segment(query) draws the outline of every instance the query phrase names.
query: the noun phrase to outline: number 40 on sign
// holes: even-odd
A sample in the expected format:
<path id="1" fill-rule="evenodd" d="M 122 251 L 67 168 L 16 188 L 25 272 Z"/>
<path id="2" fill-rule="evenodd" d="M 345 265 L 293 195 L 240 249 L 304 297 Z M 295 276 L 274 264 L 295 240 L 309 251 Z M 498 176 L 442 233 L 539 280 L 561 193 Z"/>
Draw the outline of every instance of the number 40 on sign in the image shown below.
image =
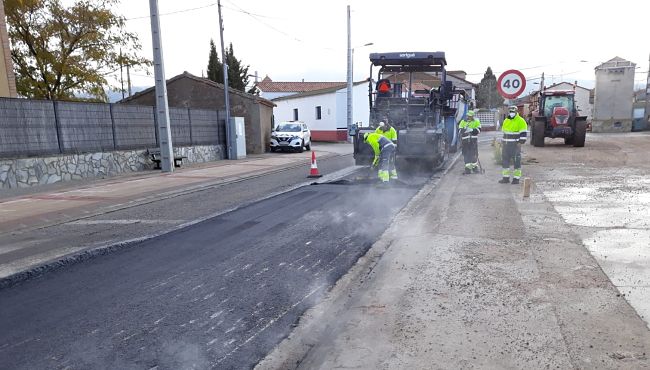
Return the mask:
<path id="1" fill-rule="evenodd" d="M 497 84 L 498 91 L 500 95 L 507 99 L 513 99 L 517 97 L 522 94 L 525 89 L 526 85 L 526 80 L 524 76 L 520 71 L 516 70 L 509 70 L 502 73 L 498 79 Z"/>

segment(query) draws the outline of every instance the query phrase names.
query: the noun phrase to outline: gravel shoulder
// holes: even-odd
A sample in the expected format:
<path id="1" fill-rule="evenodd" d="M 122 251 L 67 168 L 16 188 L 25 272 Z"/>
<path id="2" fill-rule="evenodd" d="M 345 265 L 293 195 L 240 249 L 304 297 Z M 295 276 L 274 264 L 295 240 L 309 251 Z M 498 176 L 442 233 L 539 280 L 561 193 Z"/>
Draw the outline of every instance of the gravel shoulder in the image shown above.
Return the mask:
<path id="1" fill-rule="evenodd" d="M 583 243 L 583 236 L 559 213 L 540 188 L 536 186 L 531 198 L 524 199 L 518 186 L 497 184 L 499 169 L 492 160 L 491 146 L 480 148 L 486 175 L 461 176 L 458 164 L 442 179 L 423 188 L 369 252 L 338 284 L 323 303 L 308 311 L 290 337 L 258 365 L 258 369 L 320 369 L 343 368 L 379 369 L 408 368 L 414 369 L 473 368 L 650 368 L 650 332 L 641 318 L 616 287 Z M 523 169 L 541 183 L 543 171 L 536 172 L 530 159 Z M 526 146 L 526 158 L 535 153 Z"/>

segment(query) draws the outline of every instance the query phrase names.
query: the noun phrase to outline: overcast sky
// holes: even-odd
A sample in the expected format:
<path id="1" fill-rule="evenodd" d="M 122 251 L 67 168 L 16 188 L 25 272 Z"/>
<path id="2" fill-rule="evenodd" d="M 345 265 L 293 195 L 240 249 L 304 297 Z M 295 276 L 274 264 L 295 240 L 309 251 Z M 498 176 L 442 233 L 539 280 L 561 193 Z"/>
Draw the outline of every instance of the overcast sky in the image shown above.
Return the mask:
<path id="1" fill-rule="evenodd" d="M 467 71 L 469 81 L 478 82 L 488 65 L 497 73 L 508 69 L 520 69 L 529 79 L 529 85 L 538 80 L 543 71 L 547 77 L 546 83 L 578 80 L 587 85 L 594 79 L 594 66 L 618 55 L 637 64 L 636 85 L 644 84 L 647 76 L 650 47 L 648 43 L 648 19 L 650 4 L 646 1 L 621 0 L 603 3 L 593 1 L 545 0 L 386 1 L 334 0 L 314 1 L 284 0 L 222 0 L 226 45 L 232 42 L 236 56 L 250 66 L 250 73 L 257 71 L 261 77 L 268 75 L 275 81 L 344 81 L 346 77 L 346 4 L 352 8 L 352 45 L 357 46 L 372 42 L 373 46 L 356 48 L 354 62 L 354 79 L 359 80 L 367 77 L 369 68 L 368 53 L 395 51 L 445 51 L 449 69 Z M 219 45 L 218 12 L 215 0 L 158 0 L 161 14 L 178 12 L 161 17 L 164 58 L 167 79 L 185 71 L 201 76 L 207 65 L 210 37 Z M 148 0 L 123 0 L 117 11 L 128 18 L 145 17 L 128 21 L 128 29 L 138 34 L 143 45 L 143 56 L 152 57 Z M 153 78 L 138 72 L 132 77 L 135 86 L 152 86 Z"/>

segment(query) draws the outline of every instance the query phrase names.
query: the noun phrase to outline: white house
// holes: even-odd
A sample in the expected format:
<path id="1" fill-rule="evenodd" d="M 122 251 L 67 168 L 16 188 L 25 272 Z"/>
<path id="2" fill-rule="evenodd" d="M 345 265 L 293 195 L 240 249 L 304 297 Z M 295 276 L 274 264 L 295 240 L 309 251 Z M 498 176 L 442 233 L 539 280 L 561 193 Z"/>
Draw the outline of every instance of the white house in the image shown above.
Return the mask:
<path id="1" fill-rule="evenodd" d="M 578 112 L 583 116 L 588 116 L 587 121 L 591 122 L 593 115 L 593 105 L 590 101 L 591 90 L 577 85 L 566 82 L 561 82 L 563 83 L 558 83 L 545 88 L 545 90 L 549 91 L 568 90 L 575 90 L 575 100 Z"/>
<path id="2" fill-rule="evenodd" d="M 277 106 L 274 110 L 274 122 L 298 120 L 306 123 L 310 129 L 313 141 L 344 141 L 348 140 L 347 123 L 347 89 L 345 85 L 331 87 L 313 91 L 304 92 L 272 99 Z M 368 126 L 369 116 L 368 81 L 361 81 L 353 84 L 353 122 L 357 123 L 362 126 Z"/>

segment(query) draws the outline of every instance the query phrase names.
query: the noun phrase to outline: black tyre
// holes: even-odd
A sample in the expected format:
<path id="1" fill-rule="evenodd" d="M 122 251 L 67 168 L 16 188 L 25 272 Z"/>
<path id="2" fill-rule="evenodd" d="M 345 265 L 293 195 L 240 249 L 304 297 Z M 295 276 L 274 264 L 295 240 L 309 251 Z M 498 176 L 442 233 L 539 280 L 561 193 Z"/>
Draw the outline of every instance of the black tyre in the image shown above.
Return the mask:
<path id="1" fill-rule="evenodd" d="M 538 122 L 534 122 L 533 126 L 532 135 L 533 133 L 532 144 L 536 147 L 544 147 L 545 123 L 541 121 L 536 121 Z"/>
<path id="2" fill-rule="evenodd" d="M 566 145 L 573 145 L 575 140 L 574 141 L 575 137 L 575 133 L 574 132 L 574 136 L 567 138 L 564 139 L 565 146 Z"/>
<path id="3" fill-rule="evenodd" d="M 304 150 L 304 140 L 303 142 L 302 140 L 301 145 L 297 150 L 298 153 L 302 153 Z"/>
<path id="4" fill-rule="evenodd" d="M 584 147 L 585 143 L 587 125 L 586 121 L 577 121 L 574 136 L 573 146 L 576 147 Z"/>
<path id="5" fill-rule="evenodd" d="M 306 150 L 309 151 L 311 150 L 311 142 L 310 140 L 309 144 L 305 145 Z"/>

